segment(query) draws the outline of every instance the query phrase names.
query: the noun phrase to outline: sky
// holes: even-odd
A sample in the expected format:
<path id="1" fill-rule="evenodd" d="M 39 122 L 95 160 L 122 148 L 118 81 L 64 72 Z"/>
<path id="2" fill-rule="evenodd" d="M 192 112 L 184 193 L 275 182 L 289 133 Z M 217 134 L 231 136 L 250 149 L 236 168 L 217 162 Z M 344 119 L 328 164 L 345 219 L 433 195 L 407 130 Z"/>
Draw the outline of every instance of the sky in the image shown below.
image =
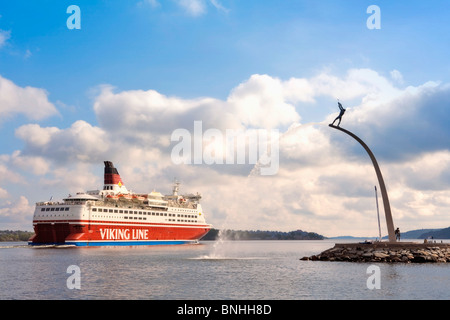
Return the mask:
<path id="1" fill-rule="evenodd" d="M 423 228 L 444 228 L 450 226 L 450 25 L 450 5 L 447 0 L 422 1 L 306 0 L 246 0 L 26 1 L 2 1 L 0 8 L 0 229 L 31 230 L 35 202 L 63 198 L 72 193 L 103 188 L 103 160 L 113 161 L 128 189 L 138 192 L 159 191 L 167 195 L 175 178 L 181 182 L 181 193 L 202 193 L 202 206 L 208 222 L 216 228 L 248 230 L 311 231 L 327 236 L 378 236 L 378 222 L 374 187 L 378 186 L 374 169 L 365 151 L 352 138 L 327 126 L 338 114 L 337 99 L 346 109 L 341 126 L 357 135 L 369 145 L 378 160 L 388 191 L 395 226 L 404 231 Z M 257 144 L 250 136 L 255 133 L 262 139 L 276 132 L 276 140 L 270 141 L 277 170 L 271 174 L 261 174 L 264 160 L 261 153 L 251 154 Z M 227 132 L 242 133 L 236 138 L 245 145 L 243 160 L 219 161 L 225 150 L 238 150 L 227 138 Z M 379 199 L 383 235 L 387 234 L 382 203 Z M 191 149 L 173 156 L 183 143 L 192 145 Z M 184 132 L 184 137 L 174 137 L 175 132 Z M 74 4 L 80 11 L 67 10 Z"/>

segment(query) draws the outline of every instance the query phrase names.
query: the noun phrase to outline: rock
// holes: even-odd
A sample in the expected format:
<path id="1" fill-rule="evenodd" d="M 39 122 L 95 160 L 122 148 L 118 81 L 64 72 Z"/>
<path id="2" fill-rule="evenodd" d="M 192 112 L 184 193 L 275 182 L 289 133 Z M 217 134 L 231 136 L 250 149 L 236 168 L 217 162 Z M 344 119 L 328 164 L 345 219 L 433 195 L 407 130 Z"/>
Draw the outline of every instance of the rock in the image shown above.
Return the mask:
<path id="1" fill-rule="evenodd" d="M 433 254 L 429 254 L 425 256 L 425 259 L 432 262 L 437 262 L 437 261 L 439 257 L 437 255 Z"/>
<path id="2" fill-rule="evenodd" d="M 397 244 L 381 243 L 376 243 L 372 245 L 354 246 L 347 244 L 345 246 L 335 245 L 335 247 L 327 250 L 318 255 L 314 255 L 310 257 L 304 257 L 299 260 L 306 261 L 336 261 L 359 262 L 384 262 L 393 263 L 397 262 L 406 263 L 432 263 L 439 262 L 443 263 L 450 262 L 450 246 L 443 245 L 432 247 L 425 247 L 427 245 L 402 243 Z"/>
<path id="3" fill-rule="evenodd" d="M 382 252 L 379 252 L 377 251 L 373 253 L 374 258 L 375 257 L 384 259 L 389 257 L 389 255 Z"/>
<path id="4" fill-rule="evenodd" d="M 412 262 L 419 263 L 426 262 L 426 258 L 424 256 L 420 255 L 414 255 L 413 259 L 411 259 Z"/>
<path id="5" fill-rule="evenodd" d="M 299 260 L 305 261 L 308 261 L 309 259 L 309 257 L 305 257 L 307 256 L 303 257 Z"/>
<path id="6" fill-rule="evenodd" d="M 345 261 L 351 261 L 350 256 L 346 255 L 345 255 L 341 257 L 343 258 L 342 259 Z"/>
<path id="7" fill-rule="evenodd" d="M 406 263 L 410 261 L 410 259 L 405 255 L 404 254 L 401 258 L 402 263 L 403 262 L 407 262 Z"/>

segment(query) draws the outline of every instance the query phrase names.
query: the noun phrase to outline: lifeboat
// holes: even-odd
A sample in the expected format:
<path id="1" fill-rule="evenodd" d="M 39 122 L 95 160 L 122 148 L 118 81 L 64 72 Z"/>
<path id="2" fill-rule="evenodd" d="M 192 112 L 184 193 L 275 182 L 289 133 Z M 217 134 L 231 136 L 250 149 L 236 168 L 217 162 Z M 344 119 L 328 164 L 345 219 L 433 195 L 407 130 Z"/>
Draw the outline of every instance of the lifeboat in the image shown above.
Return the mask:
<path id="1" fill-rule="evenodd" d="M 123 199 L 124 200 L 131 200 L 132 198 L 133 197 L 129 194 L 119 194 L 118 196 L 119 200 Z"/>

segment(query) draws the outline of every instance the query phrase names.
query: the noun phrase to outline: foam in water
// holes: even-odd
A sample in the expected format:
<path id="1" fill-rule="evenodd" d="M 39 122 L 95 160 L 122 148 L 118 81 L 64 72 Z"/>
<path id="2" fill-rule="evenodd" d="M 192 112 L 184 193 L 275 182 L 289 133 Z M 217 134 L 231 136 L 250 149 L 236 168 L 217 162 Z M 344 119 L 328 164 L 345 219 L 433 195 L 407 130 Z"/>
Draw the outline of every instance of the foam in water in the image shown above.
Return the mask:
<path id="1" fill-rule="evenodd" d="M 212 246 L 209 254 L 198 257 L 193 259 L 200 260 L 244 260 L 265 259 L 260 257 L 256 257 L 242 256 L 242 251 L 240 250 L 240 246 L 239 241 L 234 241 L 227 238 L 227 232 L 220 229 L 216 240 Z"/>

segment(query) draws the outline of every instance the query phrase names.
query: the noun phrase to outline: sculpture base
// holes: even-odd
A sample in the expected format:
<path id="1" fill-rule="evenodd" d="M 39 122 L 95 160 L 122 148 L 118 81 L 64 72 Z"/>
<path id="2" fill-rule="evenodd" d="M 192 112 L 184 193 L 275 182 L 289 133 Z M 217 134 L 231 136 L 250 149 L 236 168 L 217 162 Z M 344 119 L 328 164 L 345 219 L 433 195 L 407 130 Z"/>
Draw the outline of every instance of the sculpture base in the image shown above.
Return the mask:
<path id="1" fill-rule="evenodd" d="M 304 257 L 299 260 L 306 261 L 335 261 L 358 262 L 377 262 L 400 263 L 435 263 L 439 262 L 444 263 L 450 262 L 450 243 L 425 243 L 403 242 L 375 242 L 373 243 L 336 243 L 334 247 L 323 252 L 318 255 L 314 255 L 310 257 Z"/>

